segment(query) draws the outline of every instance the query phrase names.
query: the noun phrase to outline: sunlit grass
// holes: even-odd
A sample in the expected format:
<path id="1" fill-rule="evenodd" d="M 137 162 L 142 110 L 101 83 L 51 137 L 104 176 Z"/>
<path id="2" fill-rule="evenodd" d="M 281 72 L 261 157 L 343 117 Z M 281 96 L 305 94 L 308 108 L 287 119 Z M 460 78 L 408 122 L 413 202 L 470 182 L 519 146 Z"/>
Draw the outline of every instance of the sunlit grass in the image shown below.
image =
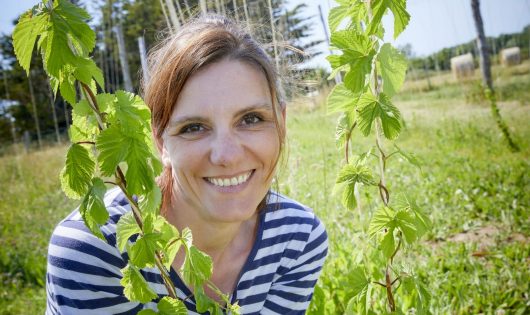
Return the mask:
<path id="1" fill-rule="evenodd" d="M 397 157 L 388 163 L 387 180 L 392 194 L 401 191 L 413 196 L 434 222 L 434 228 L 410 255 L 399 259 L 412 262 L 417 272 L 428 284 L 433 297 L 432 310 L 444 314 L 493 313 L 498 309 L 505 309 L 509 313 L 528 310 L 528 268 L 530 224 L 529 215 L 530 197 L 527 191 L 530 186 L 530 112 L 528 93 L 530 85 L 525 68 L 508 70 L 516 76 L 496 81 L 499 86 L 511 86 L 515 94 L 500 102 L 501 111 L 522 150 L 517 153 L 510 152 L 490 115 L 488 104 L 466 102 L 466 90 L 455 84 L 444 84 L 444 77 L 432 81 L 441 83 L 435 90 L 418 92 L 408 87 L 395 101 L 404 114 L 405 128 L 396 143 L 403 150 L 415 153 L 422 161 L 422 171 Z M 361 212 L 343 209 L 338 196 L 332 195 L 336 174 L 342 162 L 343 152 L 336 148 L 334 137 L 336 115 L 327 116 L 323 104 L 324 92 L 314 102 L 308 99 L 296 102 L 288 108 L 288 165 L 279 173 L 279 191 L 312 207 L 326 225 L 330 240 L 330 254 L 319 285 L 325 290 L 329 314 L 341 313 L 348 301 L 351 281 L 347 270 L 356 263 L 363 249 L 372 245 L 364 232 L 378 195 L 374 189 L 362 189 L 361 194 Z M 66 199 L 60 189 L 58 177 L 67 147 L 63 145 L 29 153 L 0 157 L 0 307 L 0 314 L 43 314 L 45 302 L 44 281 L 46 246 L 54 225 L 79 203 Z M 457 235 L 493 225 L 500 233 L 492 237 L 493 246 L 482 248 L 480 243 L 459 243 L 451 240 Z M 373 146 L 373 139 L 354 133 L 353 152 L 358 154 Z M 485 252 L 484 256 L 472 256 L 479 251 Z M 385 142 L 386 149 L 391 152 L 392 146 Z"/>

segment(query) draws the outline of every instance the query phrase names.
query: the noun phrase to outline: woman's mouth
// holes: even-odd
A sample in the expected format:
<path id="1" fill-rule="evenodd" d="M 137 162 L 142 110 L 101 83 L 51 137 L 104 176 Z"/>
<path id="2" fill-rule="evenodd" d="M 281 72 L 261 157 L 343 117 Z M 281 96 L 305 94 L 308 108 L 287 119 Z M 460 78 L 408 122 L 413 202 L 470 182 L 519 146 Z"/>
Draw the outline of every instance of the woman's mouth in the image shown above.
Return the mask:
<path id="1" fill-rule="evenodd" d="M 255 171 L 253 170 L 231 177 L 205 177 L 206 180 L 210 183 L 216 186 L 221 187 L 225 187 L 236 186 L 241 185 L 247 182 L 253 173 Z"/>

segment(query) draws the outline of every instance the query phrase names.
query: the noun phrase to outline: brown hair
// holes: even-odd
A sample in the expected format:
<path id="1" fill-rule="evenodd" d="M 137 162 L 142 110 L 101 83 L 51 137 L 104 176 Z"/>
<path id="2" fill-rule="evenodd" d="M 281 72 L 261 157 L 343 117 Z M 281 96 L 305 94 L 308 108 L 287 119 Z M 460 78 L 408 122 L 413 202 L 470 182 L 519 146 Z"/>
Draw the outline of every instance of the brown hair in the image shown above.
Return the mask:
<path id="1" fill-rule="evenodd" d="M 259 43 L 240 27 L 229 19 L 221 15 L 207 14 L 198 17 L 184 25 L 176 34 L 170 36 L 155 47 L 149 54 L 149 66 L 150 78 L 142 80 L 145 101 L 151 111 L 151 122 L 153 135 L 159 151 L 161 150 L 162 136 L 182 90 L 187 80 L 205 66 L 225 59 L 243 61 L 262 71 L 267 79 L 273 104 L 273 111 L 280 144 L 280 153 L 269 176 L 272 175 L 283 151 L 285 136 L 285 127 L 281 123 L 281 109 L 283 105 L 278 76 L 270 59 Z M 173 184 L 172 171 L 170 166 L 165 166 L 162 174 L 157 180 L 162 192 L 162 209 L 166 208 L 171 200 Z M 265 198 L 257 208 L 261 209 L 265 204 Z"/>

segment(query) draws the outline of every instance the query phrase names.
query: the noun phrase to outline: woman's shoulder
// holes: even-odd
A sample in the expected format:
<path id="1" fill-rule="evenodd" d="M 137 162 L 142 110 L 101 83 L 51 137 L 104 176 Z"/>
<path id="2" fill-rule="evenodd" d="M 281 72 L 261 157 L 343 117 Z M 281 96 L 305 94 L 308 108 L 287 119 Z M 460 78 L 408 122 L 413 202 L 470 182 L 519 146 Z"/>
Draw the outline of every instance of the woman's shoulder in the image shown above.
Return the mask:
<path id="1" fill-rule="evenodd" d="M 130 206 L 123 193 L 119 188 L 114 188 L 107 191 L 104 198 L 105 207 L 110 215 L 106 223 L 100 226 L 100 230 L 106 241 L 105 242 L 94 235 L 86 225 L 80 212 L 79 207 L 74 210 L 65 218 L 57 224 L 52 234 L 50 245 L 62 247 L 77 247 L 76 249 L 82 249 L 87 250 L 88 247 L 92 248 L 96 244 L 102 245 L 99 247 L 106 247 L 104 243 L 115 248 L 116 240 L 116 225 L 122 215 L 130 211 Z"/>
<path id="2" fill-rule="evenodd" d="M 316 237 L 321 237 L 327 240 L 327 234 L 323 224 L 311 208 L 297 201 L 277 192 L 271 191 L 267 198 L 267 206 L 264 210 L 262 222 L 262 234 L 264 239 L 271 238 L 287 238 L 291 240 L 302 241 L 306 242 L 311 241 Z"/>

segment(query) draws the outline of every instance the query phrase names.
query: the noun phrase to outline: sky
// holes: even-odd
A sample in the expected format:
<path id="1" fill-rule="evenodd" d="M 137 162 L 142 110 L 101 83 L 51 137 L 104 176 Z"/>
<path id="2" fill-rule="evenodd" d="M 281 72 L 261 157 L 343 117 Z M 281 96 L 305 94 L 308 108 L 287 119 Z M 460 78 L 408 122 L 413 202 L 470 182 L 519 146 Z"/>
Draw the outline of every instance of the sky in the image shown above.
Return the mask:
<path id="1" fill-rule="evenodd" d="M 441 49 L 469 41 L 476 37 L 471 11 L 470 0 L 407 0 L 407 8 L 411 16 L 410 24 L 395 42 L 391 39 L 393 19 L 390 15 L 383 20 L 388 36 L 384 39 L 398 46 L 410 43 L 414 53 L 418 56 L 425 56 Z M 506 33 L 520 32 L 526 25 L 530 24 L 530 0 L 481 0 L 481 9 L 486 36 L 496 36 Z M 3 4 L 0 13 L 0 33 L 12 33 L 12 20 L 39 1 L 36 0 L 0 0 Z M 299 3 L 306 3 L 308 7 L 307 12 L 308 16 L 314 15 L 314 39 L 325 39 L 324 28 L 318 16 L 318 6 L 320 5 L 326 19 L 330 7 L 337 5 L 331 0 L 289 0 L 289 6 L 292 7 Z M 329 53 L 325 44 L 318 46 L 324 53 L 309 64 L 327 67 L 325 56 Z"/>

